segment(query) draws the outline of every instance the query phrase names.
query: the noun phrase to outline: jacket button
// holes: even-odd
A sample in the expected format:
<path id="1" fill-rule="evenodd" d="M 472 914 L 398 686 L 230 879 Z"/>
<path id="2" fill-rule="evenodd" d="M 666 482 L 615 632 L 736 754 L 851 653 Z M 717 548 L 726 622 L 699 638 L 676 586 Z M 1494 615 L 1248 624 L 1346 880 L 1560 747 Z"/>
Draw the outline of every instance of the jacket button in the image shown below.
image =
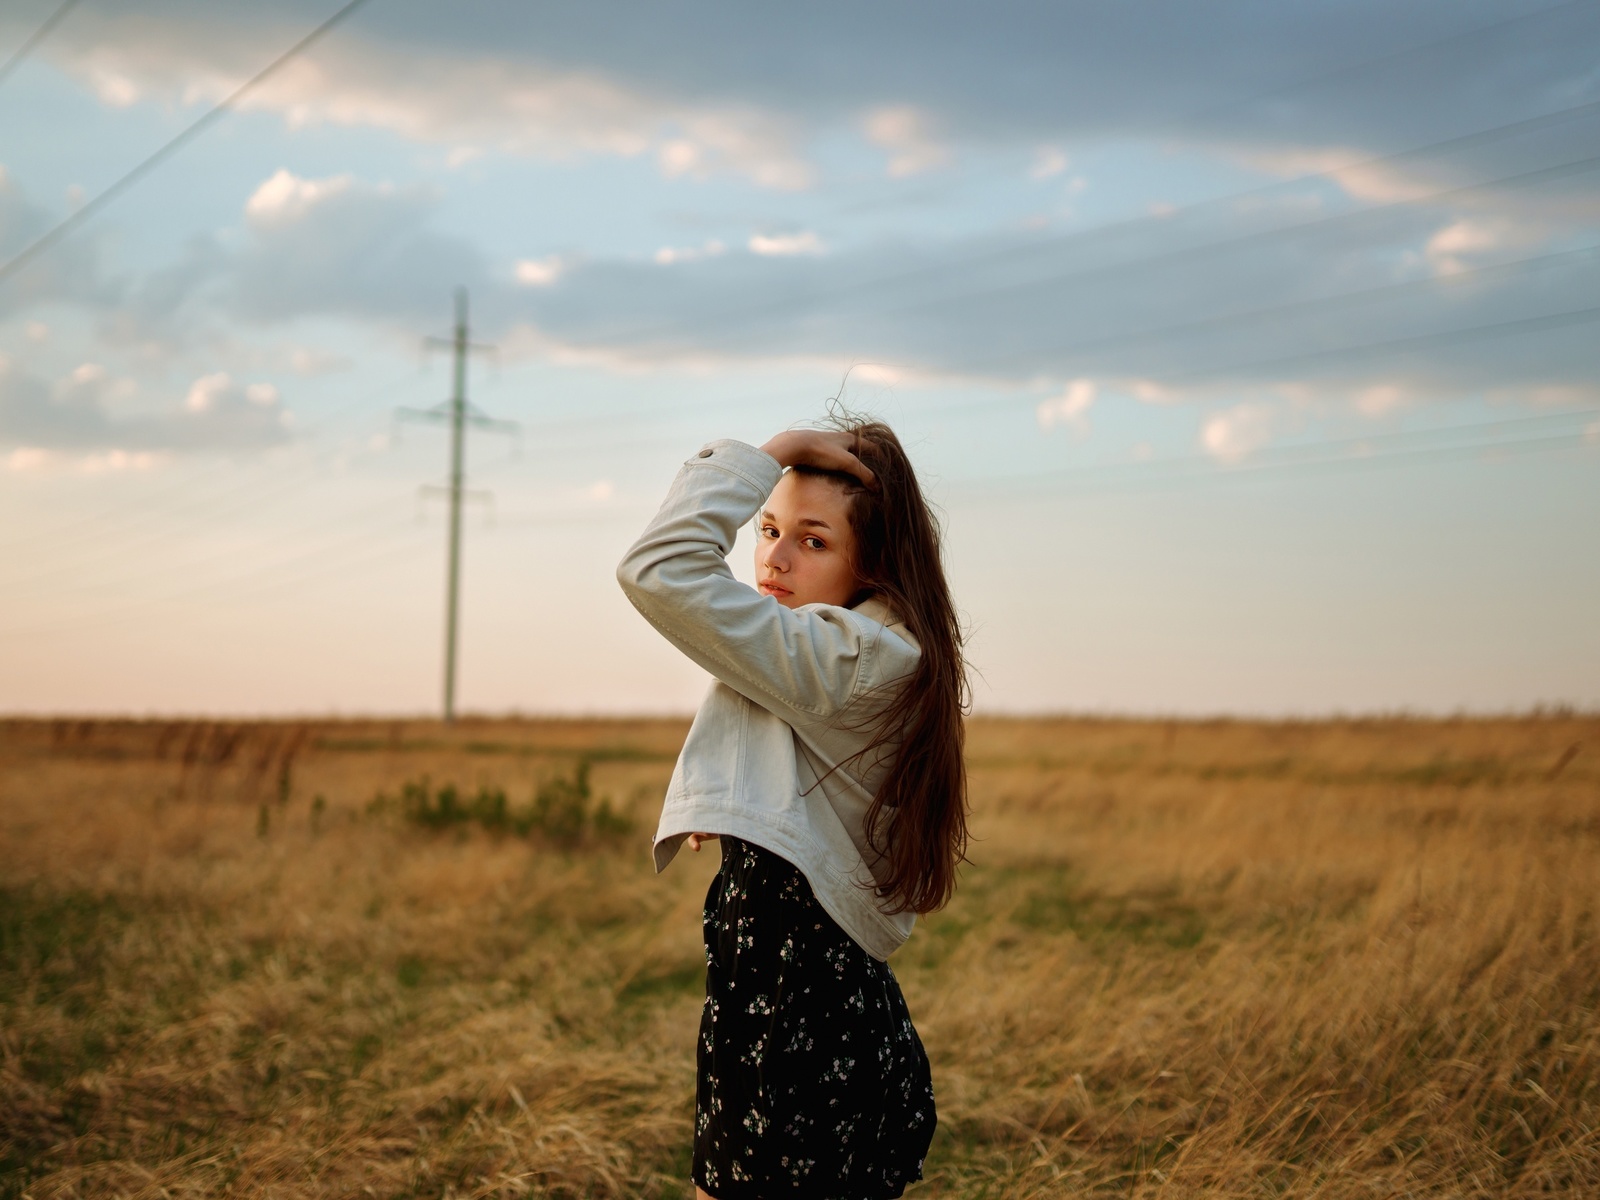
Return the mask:
<path id="1" fill-rule="evenodd" d="M 713 449 L 707 448 L 698 452 L 698 457 L 703 459 L 713 456 Z"/>

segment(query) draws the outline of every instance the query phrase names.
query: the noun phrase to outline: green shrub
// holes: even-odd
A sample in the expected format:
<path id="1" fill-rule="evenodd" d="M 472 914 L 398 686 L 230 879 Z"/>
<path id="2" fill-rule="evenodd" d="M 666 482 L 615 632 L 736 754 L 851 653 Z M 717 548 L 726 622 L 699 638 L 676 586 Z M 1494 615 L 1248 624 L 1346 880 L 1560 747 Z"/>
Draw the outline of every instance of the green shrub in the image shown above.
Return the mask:
<path id="1" fill-rule="evenodd" d="M 475 824 L 492 833 L 539 838 L 569 845 L 593 838 L 612 838 L 632 832 L 634 822 L 614 809 L 608 797 L 594 803 L 589 781 L 590 762 L 581 758 L 571 777 L 556 776 L 539 784 L 529 805 L 513 809 L 503 788 L 481 785 L 470 797 L 451 783 L 434 788 L 429 777 L 403 783 L 397 802 L 380 792 L 368 806 L 369 813 L 380 814 L 397 806 L 404 820 L 428 829 L 438 830 Z"/>

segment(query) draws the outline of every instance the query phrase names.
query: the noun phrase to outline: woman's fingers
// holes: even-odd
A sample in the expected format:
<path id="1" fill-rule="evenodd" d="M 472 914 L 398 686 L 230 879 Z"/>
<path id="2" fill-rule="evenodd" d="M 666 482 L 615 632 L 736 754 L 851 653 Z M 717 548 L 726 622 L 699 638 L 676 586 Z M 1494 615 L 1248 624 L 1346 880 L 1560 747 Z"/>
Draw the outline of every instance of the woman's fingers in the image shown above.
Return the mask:
<path id="1" fill-rule="evenodd" d="M 802 444 L 805 457 L 799 460 L 811 466 L 826 470 L 840 470 L 859 479 L 869 487 L 876 480 L 871 468 L 856 455 L 856 451 L 861 450 L 863 441 L 860 434 L 846 434 L 830 429 L 807 429 L 796 431 L 806 435 Z"/>
<path id="2" fill-rule="evenodd" d="M 854 476 L 867 486 L 875 486 L 875 474 L 858 456 L 865 440 L 857 434 L 849 433 L 831 433 L 830 437 L 834 443 L 836 464 L 828 469 L 844 471 Z"/>
<path id="3" fill-rule="evenodd" d="M 720 835 L 709 833 L 691 833 L 687 839 L 687 844 L 692 851 L 698 852 L 701 848 L 702 844 L 707 841 L 717 840 Z"/>
<path id="4" fill-rule="evenodd" d="M 803 429 L 786 431 L 771 439 L 763 448 L 785 467 L 802 465 L 849 474 L 868 486 L 875 486 L 875 474 L 856 454 L 868 442 L 855 433 Z"/>

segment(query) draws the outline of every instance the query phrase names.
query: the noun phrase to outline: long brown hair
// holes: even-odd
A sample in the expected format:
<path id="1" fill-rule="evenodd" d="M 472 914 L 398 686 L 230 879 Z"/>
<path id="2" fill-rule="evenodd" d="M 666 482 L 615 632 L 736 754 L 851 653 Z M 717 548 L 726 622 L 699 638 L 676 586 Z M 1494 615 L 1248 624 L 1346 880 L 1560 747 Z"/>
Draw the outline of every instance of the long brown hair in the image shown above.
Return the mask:
<path id="1" fill-rule="evenodd" d="M 848 494 L 855 545 L 855 573 L 861 587 L 852 605 L 873 596 L 883 601 L 916 639 L 922 652 L 910 679 L 893 681 L 896 693 L 874 720 L 876 727 L 862 758 L 898 742 L 898 751 L 865 816 L 865 837 L 884 859 L 873 867 L 880 893 L 896 912 L 929 913 L 946 905 L 956 888 L 956 873 L 967 848 L 967 789 L 964 759 L 964 720 L 968 691 L 959 620 L 944 574 L 939 526 L 922 493 L 907 453 L 890 427 L 881 422 L 846 416 L 833 419 L 832 426 L 858 437 L 858 457 L 875 473 L 875 485 L 867 489 L 850 475 L 801 466 L 795 470 L 834 478 Z"/>

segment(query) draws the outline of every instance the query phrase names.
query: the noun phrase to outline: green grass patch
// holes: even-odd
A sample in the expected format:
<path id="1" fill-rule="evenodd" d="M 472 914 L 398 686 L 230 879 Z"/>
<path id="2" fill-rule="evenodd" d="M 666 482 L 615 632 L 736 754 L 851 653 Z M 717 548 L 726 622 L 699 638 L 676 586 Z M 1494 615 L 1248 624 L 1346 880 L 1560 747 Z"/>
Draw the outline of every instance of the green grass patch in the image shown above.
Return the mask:
<path id="1" fill-rule="evenodd" d="M 1120 943 L 1164 946 L 1176 950 L 1192 948 L 1203 940 L 1208 924 L 1199 909 L 1179 899 L 1174 889 L 1162 889 L 1118 895 L 1104 895 L 1091 890 L 1076 890 L 1064 887 L 1030 889 L 1013 914 L 1013 920 L 1024 928 L 1041 932 L 1071 932 L 1090 945 L 1104 946 Z"/>
<path id="2" fill-rule="evenodd" d="M 397 810 L 408 823 L 434 831 L 475 825 L 493 834 L 535 837 L 569 846 L 592 840 L 610 840 L 633 832 L 634 824 L 627 816 L 616 811 L 607 797 L 595 802 L 589 781 L 590 760 L 580 758 L 571 776 L 555 776 L 539 784 L 527 805 L 513 806 L 503 788 L 482 784 L 472 794 L 451 782 L 435 787 L 428 777 L 404 783 L 397 798 L 379 792 L 368 805 L 369 815 Z"/>
<path id="3" fill-rule="evenodd" d="M 97 993 L 105 970 L 107 945 L 134 919 L 118 899 L 79 890 L 53 893 L 30 887 L 0 887 L 0 1004 L 9 1004 L 27 996 L 36 1004 L 64 1001 L 86 987 Z"/>
<path id="4" fill-rule="evenodd" d="M 703 961 L 697 959 L 690 962 L 641 973 L 631 979 L 618 990 L 617 1002 L 624 1005 L 675 1000 L 680 997 L 704 992 L 706 969 Z"/>

